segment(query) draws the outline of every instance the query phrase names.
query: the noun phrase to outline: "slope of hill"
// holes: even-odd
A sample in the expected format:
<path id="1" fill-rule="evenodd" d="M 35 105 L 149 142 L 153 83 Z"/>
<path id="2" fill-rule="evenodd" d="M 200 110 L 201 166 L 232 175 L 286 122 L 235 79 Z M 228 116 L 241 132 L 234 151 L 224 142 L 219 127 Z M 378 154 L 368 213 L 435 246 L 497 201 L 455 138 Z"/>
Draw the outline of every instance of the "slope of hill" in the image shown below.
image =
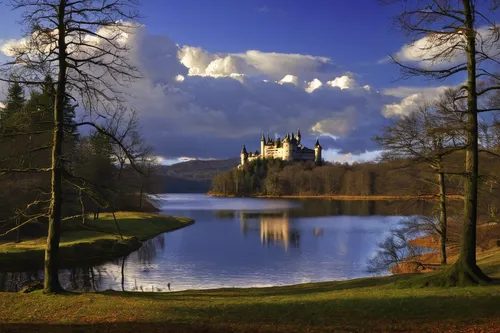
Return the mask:
<path id="1" fill-rule="evenodd" d="M 231 158 L 233 159 L 219 160 L 196 160 L 179 163 L 168 166 L 162 166 L 159 171 L 159 175 L 164 179 L 164 191 L 167 193 L 205 193 L 210 190 L 212 181 L 217 174 L 225 172 L 232 168 L 236 167 L 240 162 L 238 158 Z"/>

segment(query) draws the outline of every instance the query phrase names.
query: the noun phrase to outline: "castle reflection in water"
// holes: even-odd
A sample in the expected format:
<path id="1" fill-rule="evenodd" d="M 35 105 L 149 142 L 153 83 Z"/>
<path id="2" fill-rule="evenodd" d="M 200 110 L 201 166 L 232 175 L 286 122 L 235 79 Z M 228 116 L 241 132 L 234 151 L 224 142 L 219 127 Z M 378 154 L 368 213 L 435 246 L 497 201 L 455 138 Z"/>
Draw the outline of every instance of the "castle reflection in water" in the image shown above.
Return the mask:
<path id="1" fill-rule="evenodd" d="M 291 225 L 288 212 L 277 213 L 265 215 L 259 214 L 256 217 L 254 214 L 241 212 L 239 216 L 242 234 L 246 234 L 250 232 L 260 232 L 261 245 L 272 246 L 282 246 L 286 252 L 290 247 L 295 248 L 300 248 L 300 233 L 299 229 L 295 228 Z M 323 228 L 314 228 L 314 237 L 320 237 L 323 233 Z"/>

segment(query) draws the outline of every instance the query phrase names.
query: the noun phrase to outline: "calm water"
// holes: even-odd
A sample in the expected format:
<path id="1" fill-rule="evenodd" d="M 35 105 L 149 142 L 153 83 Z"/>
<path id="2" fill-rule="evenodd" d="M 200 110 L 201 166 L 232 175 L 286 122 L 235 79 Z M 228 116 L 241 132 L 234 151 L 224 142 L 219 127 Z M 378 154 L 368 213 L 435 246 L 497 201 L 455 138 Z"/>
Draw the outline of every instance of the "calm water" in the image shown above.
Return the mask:
<path id="1" fill-rule="evenodd" d="M 213 198 L 202 195 L 184 194 L 161 195 L 163 213 L 196 219 L 195 225 L 161 235 L 145 243 L 142 248 L 125 258 L 92 267 L 81 267 L 62 270 L 60 276 L 65 288 L 83 290 L 128 290 L 167 291 L 169 282 L 173 291 L 209 288 L 271 286 L 354 278 L 366 276 L 366 262 L 385 235 L 401 221 L 403 215 L 423 214 L 425 208 L 420 204 L 372 202 L 348 202 L 324 200 L 293 200 L 234 198 Z M 25 281 L 41 277 L 41 272 L 0 273 L 0 289 L 14 290 Z"/>

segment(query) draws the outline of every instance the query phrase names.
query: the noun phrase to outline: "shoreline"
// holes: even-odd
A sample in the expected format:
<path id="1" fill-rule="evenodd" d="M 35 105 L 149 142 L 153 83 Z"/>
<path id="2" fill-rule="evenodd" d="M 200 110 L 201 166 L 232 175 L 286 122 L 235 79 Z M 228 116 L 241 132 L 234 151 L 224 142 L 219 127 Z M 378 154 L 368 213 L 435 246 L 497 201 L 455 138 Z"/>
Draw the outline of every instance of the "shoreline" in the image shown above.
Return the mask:
<path id="1" fill-rule="evenodd" d="M 100 220 L 88 220 L 85 226 L 79 224 L 66 226 L 68 229 L 62 231 L 60 247 L 60 268 L 67 268 L 76 264 L 85 265 L 95 265 L 110 260 L 125 256 L 139 249 L 146 241 L 164 233 L 175 231 L 196 223 L 192 219 L 153 213 L 116 212 L 116 217 L 122 233 L 123 239 L 116 233 L 114 221 L 110 214 L 102 213 Z M 34 239 L 28 239 L 18 243 L 8 242 L 0 243 L 0 272 L 19 272 L 43 269 L 45 249 L 45 236 Z"/>
<path id="2" fill-rule="evenodd" d="M 40 291 L 29 293 L 0 293 L 0 331 L 19 332 L 35 331 L 66 332 L 69 328 L 83 332 L 113 332 L 158 331 L 181 332 L 275 332 L 303 331 L 312 332 L 369 332 L 376 331 L 421 332 L 468 331 L 497 332 L 500 325 L 500 318 L 497 305 L 500 298 L 500 284 L 454 288 L 452 297 L 448 288 L 401 288 L 400 284 L 412 279 L 419 274 L 402 274 L 393 276 L 364 278 L 263 288 L 227 288 L 170 292 L 131 292 L 109 291 L 94 293 L 76 293 L 57 295 L 45 295 Z M 500 249 L 478 255 L 478 263 L 492 278 L 499 278 Z M 33 304 L 43 304 L 42 308 L 33 306 Z"/>
<path id="3" fill-rule="evenodd" d="M 209 192 L 205 195 L 213 197 L 240 198 L 258 198 L 281 199 L 325 199 L 329 200 L 354 201 L 392 201 L 415 200 L 423 200 L 430 201 L 438 198 L 434 195 L 337 195 L 333 194 L 327 195 L 280 195 L 282 196 L 264 195 L 238 196 L 232 195 L 225 195 L 218 193 Z M 463 196 L 459 194 L 446 195 L 448 200 L 463 200 Z"/>

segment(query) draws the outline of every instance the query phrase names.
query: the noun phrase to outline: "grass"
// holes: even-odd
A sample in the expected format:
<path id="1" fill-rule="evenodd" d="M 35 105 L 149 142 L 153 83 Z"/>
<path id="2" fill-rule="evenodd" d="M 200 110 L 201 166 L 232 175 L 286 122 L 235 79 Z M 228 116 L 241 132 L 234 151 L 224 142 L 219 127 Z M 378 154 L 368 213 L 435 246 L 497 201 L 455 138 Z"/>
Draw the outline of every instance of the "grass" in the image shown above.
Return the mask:
<path id="1" fill-rule="evenodd" d="M 76 261 L 84 261 L 93 262 L 127 254 L 141 246 L 141 242 L 162 233 L 174 230 L 192 224 L 192 220 L 186 218 L 147 213 L 117 212 L 116 217 L 123 237 L 123 241 L 118 234 L 112 214 L 102 213 L 99 220 L 88 220 L 84 226 L 78 221 L 72 221 L 64 224 L 60 245 L 62 264 L 70 264 Z M 20 243 L 8 242 L 0 243 L 0 271 L 23 270 L 43 267 L 43 259 L 46 242 L 45 236 L 33 239 L 25 240 Z"/>
<path id="2" fill-rule="evenodd" d="M 457 288 L 398 288 L 398 282 L 414 278 L 413 274 L 396 276 L 371 278 L 270 288 L 226 289 L 164 293 L 149 293 L 115 292 L 57 295 L 44 295 L 38 292 L 30 294 L 4 293 L 0 295 L 0 327 L 0 332 L 25 332 L 29 331 L 52 332 L 209 332 L 432 332 L 500 332 L 500 284 L 484 286 Z M 496 279 L 500 278 L 500 247 L 479 254 L 479 262 L 483 269 Z"/>

